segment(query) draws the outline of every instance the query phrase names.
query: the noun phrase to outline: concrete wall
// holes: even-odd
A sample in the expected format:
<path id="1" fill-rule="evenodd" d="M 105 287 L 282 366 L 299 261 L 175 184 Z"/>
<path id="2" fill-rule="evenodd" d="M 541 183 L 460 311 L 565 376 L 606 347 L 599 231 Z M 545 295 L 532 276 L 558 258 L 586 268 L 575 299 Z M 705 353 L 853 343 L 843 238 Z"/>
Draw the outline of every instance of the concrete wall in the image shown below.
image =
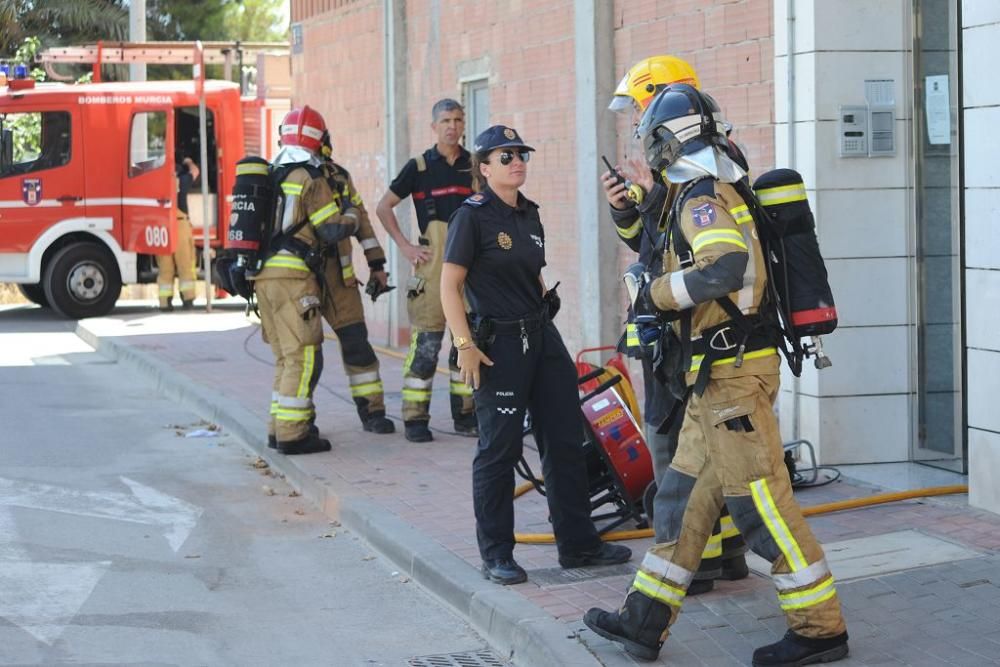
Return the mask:
<path id="1" fill-rule="evenodd" d="M 997 54 L 1000 41 L 1000 3 L 965 0 L 963 4 L 964 99 L 965 147 L 964 156 L 965 178 L 965 253 L 968 435 L 970 482 L 970 503 L 1000 513 L 1000 487 L 995 479 L 1000 467 L 1000 415 L 995 401 L 1000 373 L 1000 347 L 996 333 L 1000 324 L 1000 257 L 996 235 L 1000 232 L 1000 175 L 996 169 L 995 143 L 982 139 L 991 135 L 1000 124 L 1000 92 L 996 85 L 996 70 L 991 57 Z"/>

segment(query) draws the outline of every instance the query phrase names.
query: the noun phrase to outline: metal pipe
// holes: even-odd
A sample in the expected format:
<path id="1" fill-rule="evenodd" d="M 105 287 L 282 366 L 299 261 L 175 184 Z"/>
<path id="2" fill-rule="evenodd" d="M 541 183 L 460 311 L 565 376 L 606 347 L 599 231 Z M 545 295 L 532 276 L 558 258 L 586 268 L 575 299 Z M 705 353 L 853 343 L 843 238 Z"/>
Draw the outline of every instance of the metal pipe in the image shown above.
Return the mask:
<path id="1" fill-rule="evenodd" d="M 207 136 L 207 118 L 206 99 L 204 87 L 205 80 L 204 50 L 200 41 L 196 45 L 197 56 L 196 75 L 196 84 L 199 100 L 199 126 L 201 185 L 203 208 L 202 226 L 203 240 L 203 274 L 205 286 L 206 306 L 206 312 L 212 312 L 212 300 L 211 247 L 209 231 L 211 213 L 208 188 L 209 173 L 208 169 Z"/>
<path id="2" fill-rule="evenodd" d="M 796 169 L 797 154 L 795 127 L 796 114 L 795 91 L 795 15 L 794 8 L 795 0 L 786 0 L 786 64 L 787 82 L 786 107 L 788 154 L 788 168 Z M 791 440 L 802 438 L 801 429 L 801 408 L 800 404 L 801 384 L 800 377 L 793 375 L 792 382 L 792 427 Z"/>
<path id="3" fill-rule="evenodd" d="M 129 4 L 129 38 L 132 43 L 141 43 L 146 41 L 146 0 L 131 0 Z M 130 81 L 147 81 L 147 69 L 145 63 L 134 62 L 129 65 Z"/>

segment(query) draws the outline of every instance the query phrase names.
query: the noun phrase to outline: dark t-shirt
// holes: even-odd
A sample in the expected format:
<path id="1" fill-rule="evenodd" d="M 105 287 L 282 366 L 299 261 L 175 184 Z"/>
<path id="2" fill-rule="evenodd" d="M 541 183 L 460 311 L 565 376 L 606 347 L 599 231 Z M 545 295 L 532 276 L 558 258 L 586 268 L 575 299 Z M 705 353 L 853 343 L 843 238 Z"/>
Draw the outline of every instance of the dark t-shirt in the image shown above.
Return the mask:
<path id="1" fill-rule="evenodd" d="M 389 188 L 400 200 L 412 195 L 420 233 L 425 233 L 428 223 L 432 220 L 448 221 L 455 211 L 472 192 L 471 185 L 471 168 L 469 152 L 462 148 L 459 156 L 451 166 L 434 146 L 423 153 L 426 169 L 420 172 L 415 158 L 410 159 L 390 185 Z"/>
<path id="2" fill-rule="evenodd" d="M 188 167 L 184 164 L 177 164 L 175 168 L 175 172 L 178 179 L 178 187 L 177 200 L 178 208 L 187 215 L 188 211 L 188 203 L 187 196 L 193 185 L 193 177 Z"/>
<path id="3" fill-rule="evenodd" d="M 498 319 L 515 319 L 528 315 L 536 315 L 542 308 L 542 288 L 538 278 L 545 263 L 544 232 L 538 213 L 538 206 L 518 193 L 518 205 L 513 209 L 488 189 L 467 199 L 450 219 L 444 261 L 465 267 L 468 271 L 465 283 L 466 294 L 473 313 Z"/>

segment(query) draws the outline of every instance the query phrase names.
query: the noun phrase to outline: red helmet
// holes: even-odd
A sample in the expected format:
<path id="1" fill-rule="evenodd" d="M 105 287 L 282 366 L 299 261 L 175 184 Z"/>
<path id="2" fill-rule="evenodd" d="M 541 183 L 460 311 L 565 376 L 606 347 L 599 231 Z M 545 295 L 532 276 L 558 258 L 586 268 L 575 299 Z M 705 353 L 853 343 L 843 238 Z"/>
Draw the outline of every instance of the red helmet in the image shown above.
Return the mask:
<path id="1" fill-rule="evenodd" d="M 327 129 L 323 118 L 318 112 L 307 105 L 301 108 L 292 109 L 284 118 L 280 126 L 279 132 L 282 145 L 287 146 L 299 146 L 318 153 L 321 149 L 323 136 Z"/>

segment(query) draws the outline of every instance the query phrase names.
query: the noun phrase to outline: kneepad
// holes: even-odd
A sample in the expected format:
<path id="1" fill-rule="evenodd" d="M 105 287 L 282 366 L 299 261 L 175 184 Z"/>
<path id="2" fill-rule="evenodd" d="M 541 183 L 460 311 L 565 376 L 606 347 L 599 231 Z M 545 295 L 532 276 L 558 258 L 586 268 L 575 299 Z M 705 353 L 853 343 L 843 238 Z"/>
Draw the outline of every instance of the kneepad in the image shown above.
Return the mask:
<path id="1" fill-rule="evenodd" d="M 768 529 L 751 496 L 726 496 L 725 501 L 734 524 L 752 551 L 771 563 L 781 555 L 781 551 Z"/>
<path id="2" fill-rule="evenodd" d="M 375 364 L 378 360 L 368 341 L 368 334 L 366 324 L 362 322 L 343 327 L 335 331 L 342 348 L 342 354 L 344 362 L 352 366 L 365 367 Z"/>
<path id="3" fill-rule="evenodd" d="M 412 339 L 410 351 L 410 359 L 409 370 L 412 375 L 424 379 L 432 377 L 436 369 L 439 354 L 443 338 L 443 332 L 420 332 Z"/>
<path id="4" fill-rule="evenodd" d="M 682 473 L 673 468 L 668 468 L 662 479 L 662 485 L 658 487 L 654 500 L 654 531 L 658 541 L 672 541 L 678 539 L 680 534 L 684 515 L 691 494 L 697 480 L 693 477 Z"/>

